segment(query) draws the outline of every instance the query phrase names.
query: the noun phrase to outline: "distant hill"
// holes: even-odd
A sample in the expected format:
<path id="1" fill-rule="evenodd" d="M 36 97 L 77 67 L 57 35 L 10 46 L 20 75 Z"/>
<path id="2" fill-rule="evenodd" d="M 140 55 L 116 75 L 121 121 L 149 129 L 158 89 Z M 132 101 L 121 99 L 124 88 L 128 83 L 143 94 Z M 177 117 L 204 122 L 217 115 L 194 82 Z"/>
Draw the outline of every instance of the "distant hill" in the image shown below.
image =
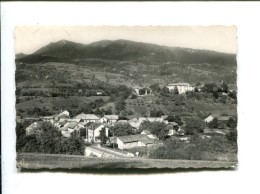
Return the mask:
<path id="1" fill-rule="evenodd" d="M 19 53 L 15 55 L 15 58 L 18 59 L 22 58 L 28 55 L 24 54 L 25 53 Z"/>
<path id="2" fill-rule="evenodd" d="M 236 65 L 236 56 L 233 54 L 228 54 L 205 50 L 201 50 L 185 48 L 173 47 L 161 46 L 154 44 L 130 41 L 128 40 L 114 40 L 116 41 L 107 40 L 97 41 L 87 45 L 66 40 L 60 40 L 60 41 L 49 44 L 41 48 L 31 55 L 25 56 L 20 55 L 15 57 L 18 61 L 22 61 L 30 63 L 34 63 L 44 61 L 48 61 L 52 60 L 55 61 L 70 60 L 72 61 L 76 59 L 88 59 L 92 58 L 99 59 L 120 60 L 127 61 L 152 62 L 157 63 L 174 62 L 190 64 L 197 63 L 203 63 L 223 65 Z"/>

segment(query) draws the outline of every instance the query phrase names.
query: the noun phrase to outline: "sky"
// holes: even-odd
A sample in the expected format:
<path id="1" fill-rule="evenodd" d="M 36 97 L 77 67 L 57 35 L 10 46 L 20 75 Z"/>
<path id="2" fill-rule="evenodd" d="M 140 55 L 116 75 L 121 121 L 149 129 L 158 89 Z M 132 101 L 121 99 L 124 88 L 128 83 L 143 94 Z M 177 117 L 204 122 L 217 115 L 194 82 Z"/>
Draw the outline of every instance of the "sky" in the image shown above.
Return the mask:
<path id="1" fill-rule="evenodd" d="M 168 46 L 210 50 L 228 53 L 236 53 L 237 46 L 236 41 L 236 26 L 131 26 L 133 27 L 127 26 L 18 26 L 15 30 L 15 43 L 16 53 L 21 53 L 30 54 L 51 42 L 55 42 L 63 39 L 85 44 L 88 44 L 96 41 L 105 40 L 111 40 L 124 39 L 141 42 L 151 43 Z"/>

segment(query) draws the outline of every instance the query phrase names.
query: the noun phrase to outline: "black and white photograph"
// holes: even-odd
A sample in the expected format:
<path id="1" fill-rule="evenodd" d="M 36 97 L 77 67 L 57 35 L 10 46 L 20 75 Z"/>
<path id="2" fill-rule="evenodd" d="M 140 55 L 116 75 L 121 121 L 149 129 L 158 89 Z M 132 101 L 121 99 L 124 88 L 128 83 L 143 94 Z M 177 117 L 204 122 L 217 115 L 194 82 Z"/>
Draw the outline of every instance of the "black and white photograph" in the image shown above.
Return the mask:
<path id="1" fill-rule="evenodd" d="M 15 130 L 16 136 L 16 167 L 23 169 L 105 169 L 109 168 L 132 169 L 167 168 L 171 169 L 180 168 L 235 168 L 238 163 L 237 123 L 238 119 L 237 112 L 237 26 L 223 26 L 219 25 L 205 26 L 44 26 L 15 26 L 15 92 L 16 126 Z"/>
<path id="2" fill-rule="evenodd" d="M 260 38 L 260 26 L 258 21 L 260 16 L 260 2 L 201 2 L 135 2 L 18 2 L 1 2 L 1 162 L 2 194 L 35 194 L 60 193 L 65 194 L 80 193 L 107 194 L 114 193 L 135 194 L 139 193 L 156 194 L 178 193 L 187 194 L 204 194 L 259 193 L 259 146 L 259 105 L 260 93 L 258 88 L 260 68 L 259 48 Z"/>

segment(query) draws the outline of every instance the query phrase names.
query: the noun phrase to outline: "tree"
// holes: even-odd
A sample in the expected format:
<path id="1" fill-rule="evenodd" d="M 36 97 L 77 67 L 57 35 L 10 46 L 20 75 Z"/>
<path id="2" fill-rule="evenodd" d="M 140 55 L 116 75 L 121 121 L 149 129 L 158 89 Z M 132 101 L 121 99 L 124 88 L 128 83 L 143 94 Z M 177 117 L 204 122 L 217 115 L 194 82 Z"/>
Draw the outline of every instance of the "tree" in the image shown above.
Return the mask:
<path id="1" fill-rule="evenodd" d="M 139 95 L 144 95 L 146 91 L 144 88 L 140 88 L 142 89 L 139 89 Z"/>
<path id="2" fill-rule="evenodd" d="M 160 139 L 164 140 L 169 132 L 169 128 L 168 130 L 166 124 L 161 122 L 156 122 L 158 121 L 154 122 L 145 121 L 141 123 L 140 128 L 139 126 L 140 131 L 146 130 L 150 130 L 149 131 Z"/>
<path id="3" fill-rule="evenodd" d="M 218 92 L 217 91 L 213 91 L 212 93 L 214 98 L 216 98 L 217 100 L 218 96 Z"/>
<path id="4" fill-rule="evenodd" d="M 228 93 L 228 86 L 224 81 L 222 84 L 222 91 L 226 93 Z"/>
<path id="5" fill-rule="evenodd" d="M 84 151 L 84 142 L 81 137 L 76 137 L 74 136 L 67 138 L 62 137 L 61 132 L 49 122 L 39 122 L 38 125 L 37 130 L 36 128 L 37 133 L 26 136 L 25 134 L 21 135 L 21 133 L 17 131 L 18 136 L 16 137 L 18 138 L 17 145 L 17 151 L 26 152 L 46 153 L 53 154 L 64 154 L 83 155 Z M 18 126 L 17 130 L 21 130 L 21 126 Z M 25 130 L 25 126 L 24 125 L 23 130 Z"/>
<path id="6" fill-rule="evenodd" d="M 185 134 L 190 135 L 192 135 L 198 133 L 203 133 L 204 131 L 204 126 L 203 122 L 199 119 L 195 118 L 188 118 L 190 119 L 186 119 L 185 122 L 184 131 L 185 129 Z"/>
<path id="7" fill-rule="evenodd" d="M 116 100 L 115 104 L 115 108 L 118 113 L 121 113 L 119 112 L 125 109 L 125 104 L 126 104 L 124 99 L 120 98 Z"/>
<path id="8" fill-rule="evenodd" d="M 101 117 L 104 116 L 104 112 L 100 110 L 103 110 L 98 108 L 94 111 L 94 115 L 95 114 Z"/>
<path id="9" fill-rule="evenodd" d="M 173 92 L 175 95 L 179 94 L 179 90 L 178 90 L 177 86 L 175 86 Z"/>
<path id="10" fill-rule="evenodd" d="M 79 136 L 85 138 L 86 138 L 87 133 L 86 128 L 80 128 L 79 131 Z"/>
<path id="11" fill-rule="evenodd" d="M 108 75 L 109 74 L 105 74 L 106 81 L 108 84 L 110 79 Z"/>
<path id="12" fill-rule="evenodd" d="M 151 122 L 147 121 L 144 121 L 140 124 L 139 128 L 140 132 L 144 130 L 149 130 L 150 131 L 151 126 Z"/>
<path id="13" fill-rule="evenodd" d="M 110 128 L 111 135 L 110 133 L 110 135 L 116 136 L 120 136 L 131 135 L 135 134 L 133 130 L 132 129 L 131 125 L 127 123 L 126 124 L 124 123 L 116 123 L 115 125 Z"/>
<path id="14" fill-rule="evenodd" d="M 182 119 L 177 115 L 169 115 L 167 118 L 168 121 L 171 122 L 176 122 L 179 126 L 183 125 Z"/>
<path id="15" fill-rule="evenodd" d="M 150 113 L 150 117 L 160 117 L 165 114 L 164 113 L 162 110 L 151 110 Z"/>
<path id="16" fill-rule="evenodd" d="M 231 129 L 235 129 L 237 126 L 237 120 L 231 117 L 230 117 L 228 121 L 227 122 L 227 126 L 231 128 Z"/>
<path id="17" fill-rule="evenodd" d="M 228 95 L 232 98 L 236 100 L 237 100 L 237 96 L 236 91 L 231 91 L 231 93 L 230 91 Z"/>
<path id="18" fill-rule="evenodd" d="M 229 141 L 234 142 L 236 143 L 237 141 L 237 130 L 235 129 L 231 129 L 229 133 L 226 134 L 226 137 Z"/>
<path id="19" fill-rule="evenodd" d="M 106 135 L 106 129 L 104 128 L 102 128 L 100 132 L 99 139 L 100 139 L 101 145 L 107 144 L 106 143 L 108 139 L 108 137 Z"/>
<path id="20" fill-rule="evenodd" d="M 95 106 L 98 107 L 102 106 L 104 104 L 104 100 L 101 98 L 97 99 L 95 101 Z"/>
<path id="21" fill-rule="evenodd" d="M 84 104 L 80 105 L 79 109 L 76 111 L 76 114 L 83 113 L 81 112 L 91 114 L 93 113 L 93 109 L 91 104 L 90 103 L 88 104 Z"/>
<path id="22" fill-rule="evenodd" d="M 212 121 L 208 123 L 208 126 L 211 128 L 218 128 L 219 122 L 218 124 L 218 119 L 217 118 L 213 118 L 213 120 Z"/>
<path id="23" fill-rule="evenodd" d="M 156 84 L 152 84 L 150 87 L 152 91 L 159 93 L 161 89 L 158 83 L 154 83 Z"/>
<path id="24" fill-rule="evenodd" d="M 165 86 L 164 86 L 161 91 L 160 94 L 164 96 L 167 96 L 169 93 L 169 89 Z"/>

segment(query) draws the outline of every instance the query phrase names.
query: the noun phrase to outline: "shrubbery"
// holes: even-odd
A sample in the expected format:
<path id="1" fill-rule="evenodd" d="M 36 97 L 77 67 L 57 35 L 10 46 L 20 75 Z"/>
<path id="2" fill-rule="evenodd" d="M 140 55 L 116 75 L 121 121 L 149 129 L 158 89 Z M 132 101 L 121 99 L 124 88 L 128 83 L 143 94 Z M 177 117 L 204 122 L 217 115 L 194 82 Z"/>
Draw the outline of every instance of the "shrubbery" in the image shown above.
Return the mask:
<path id="1" fill-rule="evenodd" d="M 175 159 L 196 160 L 216 160 L 217 156 L 220 154 L 236 154 L 237 152 L 237 147 L 236 143 L 230 141 L 224 136 L 213 136 L 210 138 L 202 138 L 197 135 L 193 135 L 189 143 L 184 142 L 176 139 L 168 139 L 166 140 L 164 145 L 150 152 L 149 156 L 150 158 L 171 159 Z"/>
<path id="2" fill-rule="evenodd" d="M 83 155 L 84 153 L 84 144 L 83 140 L 79 137 L 77 137 L 73 136 L 69 138 L 64 138 L 58 130 L 58 129 L 54 127 L 49 123 L 44 122 L 39 124 L 38 129 L 37 128 L 38 133 L 33 133 L 30 135 L 26 136 L 25 132 L 25 128 L 29 125 L 24 124 L 26 123 L 20 124 L 18 123 L 16 127 L 17 140 L 16 144 L 16 148 L 17 152 L 43 153 L 48 154 L 46 153 L 53 154 L 62 154 L 79 155 Z"/>

